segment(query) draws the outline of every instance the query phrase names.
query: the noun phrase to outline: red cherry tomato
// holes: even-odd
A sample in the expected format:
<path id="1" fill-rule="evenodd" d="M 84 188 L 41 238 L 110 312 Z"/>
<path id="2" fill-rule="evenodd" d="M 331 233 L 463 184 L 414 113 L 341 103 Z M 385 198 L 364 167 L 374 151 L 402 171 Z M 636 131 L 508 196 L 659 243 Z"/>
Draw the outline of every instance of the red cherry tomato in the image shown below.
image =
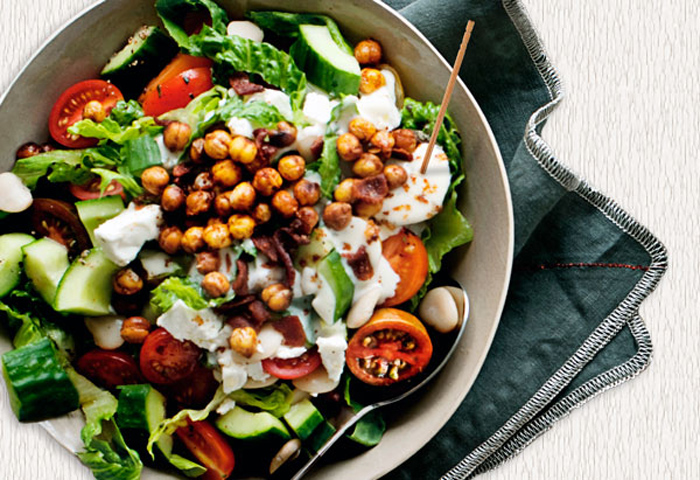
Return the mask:
<path id="1" fill-rule="evenodd" d="M 184 342 L 176 339 L 165 328 L 158 328 L 150 333 L 146 338 L 141 348 L 140 355 L 140 366 L 142 374 L 149 382 L 157 384 L 171 384 L 187 377 L 196 369 L 201 352 L 198 346 L 188 341 Z"/>
<path id="2" fill-rule="evenodd" d="M 353 374 L 364 383 L 377 386 L 389 385 L 411 377 L 421 372 L 429 363 L 433 349 L 430 338 L 423 324 L 414 316 L 404 311 L 392 308 L 383 308 L 376 311 L 368 323 L 359 329 L 350 340 L 346 352 L 346 363 Z"/>
<path id="3" fill-rule="evenodd" d="M 133 357 L 123 352 L 96 349 L 87 353 L 80 357 L 76 363 L 76 369 L 83 375 L 98 385 L 105 388 L 112 390 L 121 385 L 137 384 L 145 382 Z"/>
<path id="4" fill-rule="evenodd" d="M 428 257 L 426 248 L 420 238 L 405 228 L 400 232 L 388 238 L 382 242 L 382 254 L 388 261 L 392 268 L 400 277 L 394 296 L 386 300 L 382 306 L 386 307 L 398 305 L 412 298 L 424 284 L 428 271 Z"/>
<path id="5" fill-rule="evenodd" d="M 69 184 L 70 193 L 79 200 L 87 200 L 96 199 L 105 196 L 119 195 L 124 199 L 126 199 L 123 187 L 118 181 L 114 180 L 109 183 L 104 193 L 101 193 L 100 184 L 101 183 L 99 179 L 94 179 L 82 185 Z"/>
<path id="6" fill-rule="evenodd" d="M 119 100 L 123 100 L 123 96 L 119 89 L 112 84 L 102 80 L 86 80 L 73 85 L 63 92 L 52 108 L 49 117 L 49 131 L 54 140 L 63 145 L 70 148 L 84 148 L 96 145 L 99 139 L 87 138 L 68 133 L 67 129 L 77 122 L 83 119 L 83 109 L 88 102 L 95 100 L 100 102 L 107 115 Z"/>
<path id="7" fill-rule="evenodd" d="M 281 379 L 290 380 L 302 377 L 316 370 L 321 364 L 321 358 L 317 350 L 313 349 L 306 352 L 299 357 L 287 359 L 276 358 L 264 359 L 262 362 L 263 369 L 269 374 Z"/>
<path id="8" fill-rule="evenodd" d="M 59 200 L 44 198 L 35 198 L 32 205 L 32 223 L 37 234 L 50 238 L 66 246 L 72 254 L 77 254 L 90 247 L 91 243 L 88 234 L 78 216 L 76 209 L 72 204 Z"/>
<path id="9" fill-rule="evenodd" d="M 207 468 L 206 474 L 198 478 L 206 480 L 222 480 L 228 478 L 231 474 L 235 466 L 235 457 L 233 451 L 227 442 L 223 437 L 212 425 L 205 421 L 193 422 L 188 419 L 188 425 L 177 429 L 175 433 L 197 460 Z"/>
<path id="10" fill-rule="evenodd" d="M 211 370 L 199 364 L 197 364 L 192 374 L 177 382 L 166 386 L 165 393 L 176 402 L 184 407 L 191 408 L 203 408 L 213 397 L 219 384 L 215 379 Z"/>

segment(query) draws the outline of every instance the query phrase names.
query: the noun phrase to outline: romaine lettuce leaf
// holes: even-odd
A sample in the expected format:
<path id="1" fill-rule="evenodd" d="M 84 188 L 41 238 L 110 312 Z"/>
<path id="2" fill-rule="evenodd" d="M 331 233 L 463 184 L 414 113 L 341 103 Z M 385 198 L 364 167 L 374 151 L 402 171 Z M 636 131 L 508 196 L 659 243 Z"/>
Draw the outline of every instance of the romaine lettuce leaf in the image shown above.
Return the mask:
<path id="1" fill-rule="evenodd" d="M 183 27 L 185 17 L 188 13 L 195 12 L 208 12 L 211 19 L 211 25 L 214 30 L 222 34 L 226 34 L 226 29 L 228 22 L 228 17 L 225 11 L 214 2 L 210 0 L 156 0 L 155 7 L 157 12 L 168 32 L 181 48 L 188 49 L 191 47 L 190 37 Z"/>
<path id="2" fill-rule="evenodd" d="M 321 177 L 321 192 L 323 196 L 329 199 L 333 199 L 333 192 L 341 177 L 340 163 L 336 147 L 337 135 L 326 135 L 324 138 L 324 145 L 321 157 L 317 161 L 310 164 L 306 167 L 310 170 L 318 172 Z"/>
<path id="3" fill-rule="evenodd" d="M 160 314 L 169 310 L 178 300 L 182 300 L 188 307 L 197 310 L 205 309 L 209 306 L 208 302 L 204 298 L 201 293 L 198 285 L 186 278 L 174 277 L 169 277 L 151 292 L 151 296 L 150 303 L 154 310 Z"/>
<path id="4" fill-rule="evenodd" d="M 131 125 L 136 120 L 144 116 L 143 110 L 141 106 L 137 101 L 132 99 L 128 101 L 119 100 L 110 113 L 109 117 L 120 125 L 125 126 Z"/>
<path id="5" fill-rule="evenodd" d="M 356 423 L 351 432 L 347 434 L 348 438 L 362 445 L 369 447 L 377 445 L 380 441 L 386 429 L 386 425 L 381 413 L 377 410 L 373 410 L 365 415 Z M 347 373 L 345 377 L 344 399 L 347 405 L 352 408 L 355 413 L 359 412 L 364 406 L 351 398 L 350 387 L 352 378 Z"/>
<path id="6" fill-rule="evenodd" d="M 125 173 L 121 171 L 115 171 L 102 168 L 92 168 L 90 171 L 101 178 L 100 187 L 101 192 L 104 193 L 104 192 L 112 181 L 116 181 L 121 184 L 125 191 L 134 196 L 140 195 L 143 191 L 142 187 L 137 183 L 133 176 L 128 173 Z M 125 170 L 121 168 L 118 170 Z"/>
<path id="7" fill-rule="evenodd" d="M 120 155 L 125 159 L 124 169 L 132 175 L 140 176 L 143 171 L 152 166 L 161 165 L 163 162 L 161 151 L 154 138 L 149 135 L 142 135 L 133 139 L 126 141 L 120 151 Z"/>
<path id="8" fill-rule="evenodd" d="M 102 122 L 98 123 L 88 119 L 81 120 L 72 125 L 68 128 L 68 132 L 72 134 L 80 135 L 84 137 L 100 139 L 104 143 L 108 140 L 117 144 L 122 145 L 143 135 L 155 136 L 162 131 L 163 127 L 155 124 L 155 120 L 151 117 L 141 117 L 135 120 L 130 124 L 124 126 L 110 117 L 106 117 Z"/>
<path id="9" fill-rule="evenodd" d="M 228 397 L 240 404 L 248 406 L 252 406 L 268 412 L 278 418 L 283 416 L 290 410 L 293 393 L 290 387 L 286 383 L 273 386 L 254 390 L 246 390 L 240 389 L 229 394 Z"/>

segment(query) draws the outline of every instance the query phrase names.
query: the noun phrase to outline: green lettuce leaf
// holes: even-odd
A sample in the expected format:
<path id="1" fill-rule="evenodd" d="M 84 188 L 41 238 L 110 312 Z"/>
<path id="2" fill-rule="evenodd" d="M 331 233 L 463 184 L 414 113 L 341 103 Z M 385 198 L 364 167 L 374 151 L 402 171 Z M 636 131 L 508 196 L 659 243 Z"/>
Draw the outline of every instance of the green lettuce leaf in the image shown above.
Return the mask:
<path id="1" fill-rule="evenodd" d="M 199 285 L 192 281 L 186 278 L 174 277 L 169 277 L 151 292 L 151 296 L 150 303 L 156 312 L 161 313 L 165 312 L 173 306 L 177 300 L 181 300 L 192 309 L 199 310 L 207 308 L 209 304 L 202 295 Z"/>
<path id="2" fill-rule="evenodd" d="M 356 442 L 367 447 L 371 447 L 377 445 L 380 441 L 386 429 L 386 425 L 381 413 L 377 410 L 373 410 L 365 415 L 356 423 L 351 432 L 347 434 L 347 437 Z M 345 378 L 344 399 L 347 405 L 352 408 L 355 413 L 359 412 L 364 406 L 351 398 L 350 388 L 352 377 L 346 374 Z"/>
<path id="3" fill-rule="evenodd" d="M 141 106 L 137 101 L 132 99 L 128 101 L 119 100 L 110 113 L 109 117 L 120 125 L 125 126 L 131 125 L 134 121 L 144 116 L 143 110 Z"/>
<path id="4" fill-rule="evenodd" d="M 155 120 L 151 117 L 141 117 L 135 120 L 130 124 L 124 126 L 108 116 L 106 119 L 99 123 L 89 119 L 84 119 L 77 122 L 68 128 L 68 132 L 90 138 L 96 138 L 102 140 L 108 140 L 117 144 L 122 145 L 143 135 L 153 136 L 163 131 L 163 127 L 156 125 Z"/>
<path id="5" fill-rule="evenodd" d="M 321 177 L 321 192 L 323 196 L 329 199 L 333 199 L 333 192 L 340 180 L 341 174 L 340 163 L 336 147 L 337 135 L 326 135 L 324 139 L 324 145 L 321 157 L 317 161 L 312 163 L 307 166 L 308 170 L 316 171 Z"/>
<path id="6" fill-rule="evenodd" d="M 121 184 L 126 192 L 133 196 L 140 195 L 143 191 L 142 187 L 137 183 L 133 176 L 128 173 L 119 171 L 115 171 L 102 168 L 93 168 L 89 171 L 101 178 L 100 186 L 101 192 L 104 192 L 112 181 L 116 181 Z"/>
<path id="7" fill-rule="evenodd" d="M 280 384 L 275 386 L 252 390 L 245 390 L 241 389 L 230 393 L 228 397 L 240 404 L 255 407 L 268 412 L 277 418 L 281 417 L 290 410 L 293 393 L 290 387 L 285 384 Z"/>
<path id="8" fill-rule="evenodd" d="M 160 149 L 154 138 L 149 135 L 142 135 L 125 142 L 120 152 L 121 156 L 126 159 L 125 168 L 131 175 L 140 176 L 143 171 L 152 166 L 161 165 L 163 160 Z"/>
<path id="9" fill-rule="evenodd" d="M 91 177 L 89 170 L 83 163 L 83 159 L 86 154 L 86 150 L 56 150 L 31 157 L 17 160 L 12 170 L 13 173 L 17 175 L 28 188 L 33 189 L 36 185 L 39 179 L 45 176 L 50 172 L 56 172 L 53 178 L 67 178 L 71 177 L 77 181 L 74 183 L 82 183 Z"/>
<path id="10" fill-rule="evenodd" d="M 190 37 L 183 27 L 185 17 L 188 13 L 197 12 L 207 12 L 211 19 L 211 25 L 214 30 L 222 34 L 226 34 L 226 29 L 228 22 L 228 17 L 225 11 L 214 2 L 210 0 L 157 0 L 155 4 L 155 8 L 165 27 L 168 32 L 181 48 L 189 49 L 191 45 Z"/>

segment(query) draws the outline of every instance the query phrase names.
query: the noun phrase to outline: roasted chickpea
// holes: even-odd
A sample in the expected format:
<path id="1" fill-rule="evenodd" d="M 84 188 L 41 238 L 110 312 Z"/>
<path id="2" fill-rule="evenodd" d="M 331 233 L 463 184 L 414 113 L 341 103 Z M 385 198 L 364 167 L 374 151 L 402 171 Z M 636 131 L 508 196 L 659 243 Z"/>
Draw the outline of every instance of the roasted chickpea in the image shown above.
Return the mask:
<path id="1" fill-rule="evenodd" d="M 292 290 L 280 283 L 277 283 L 266 287 L 261 293 L 261 298 L 266 304 L 270 310 L 277 312 L 281 312 L 287 309 L 290 305 L 292 300 L 293 294 Z"/>
<path id="2" fill-rule="evenodd" d="M 361 157 L 353 164 L 352 169 L 353 173 L 359 177 L 364 178 L 382 173 L 383 168 L 383 164 L 379 157 L 371 153 L 363 153 Z"/>
<path id="3" fill-rule="evenodd" d="M 304 175 L 306 163 L 304 159 L 299 155 L 287 155 L 279 160 L 277 167 L 281 176 L 288 181 L 295 181 L 299 179 Z"/>
<path id="4" fill-rule="evenodd" d="M 122 337 L 127 343 L 136 344 L 143 343 L 150 331 L 151 325 L 145 317 L 137 316 L 127 318 L 123 321 L 120 332 Z"/>
<path id="5" fill-rule="evenodd" d="M 365 218 L 368 218 L 378 214 L 382 207 L 382 202 L 376 203 L 372 203 L 359 201 L 354 204 L 355 215 Z"/>
<path id="6" fill-rule="evenodd" d="M 256 191 L 265 196 L 269 196 L 276 192 L 283 185 L 283 180 L 279 172 L 273 168 L 267 167 L 259 170 L 255 173 L 252 184 Z"/>
<path id="7" fill-rule="evenodd" d="M 223 130 L 216 130 L 209 133 L 205 136 L 204 150 L 207 155 L 213 159 L 218 160 L 223 160 L 229 156 L 229 149 L 232 143 L 232 139 L 229 133 Z"/>
<path id="8" fill-rule="evenodd" d="M 250 209 L 253 207 L 256 197 L 256 192 L 253 186 L 248 182 L 242 182 L 237 185 L 229 195 L 230 204 L 232 209 L 238 211 L 245 211 Z"/>
<path id="9" fill-rule="evenodd" d="M 367 39 L 360 42 L 355 46 L 354 55 L 357 61 L 361 64 L 377 64 L 381 61 L 382 55 L 382 50 L 381 45 L 376 41 L 371 39 Z"/>
<path id="10" fill-rule="evenodd" d="M 187 195 L 186 200 L 186 214 L 189 216 L 193 216 L 202 214 L 208 212 L 211 206 L 213 195 L 211 192 L 200 190 L 196 190 Z"/>
<path id="11" fill-rule="evenodd" d="M 183 191 L 179 186 L 171 184 L 166 187 L 162 194 L 161 201 L 161 205 L 162 209 L 168 212 L 173 212 L 181 208 L 185 202 L 185 195 Z"/>
<path id="12" fill-rule="evenodd" d="M 245 165 L 252 163 L 256 158 L 258 151 L 257 147 L 254 141 L 242 136 L 237 136 L 232 141 L 229 148 L 229 154 L 232 159 Z"/>
<path id="13" fill-rule="evenodd" d="M 246 169 L 249 173 L 253 175 L 259 170 L 270 166 L 270 159 L 261 154 L 255 157 L 252 162 L 244 165 Z"/>
<path id="14" fill-rule="evenodd" d="M 348 131 L 357 137 L 361 141 L 369 141 L 376 132 L 376 127 L 368 120 L 361 117 L 356 117 L 351 120 L 348 125 Z"/>
<path id="15" fill-rule="evenodd" d="M 336 142 L 337 151 L 341 159 L 348 161 L 353 161 L 359 158 L 363 151 L 360 141 L 356 136 L 350 133 L 346 133 L 339 136 Z"/>
<path id="16" fill-rule="evenodd" d="M 202 287 L 208 295 L 214 298 L 222 296 L 230 289 L 230 283 L 226 276 L 217 271 L 206 273 L 202 281 Z"/>
<path id="17" fill-rule="evenodd" d="M 216 196 L 214 200 L 214 207 L 216 214 L 220 217 L 226 217 L 231 214 L 233 209 L 231 205 L 230 197 L 232 192 L 228 191 L 229 192 L 224 192 Z"/>
<path id="18" fill-rule="evenodd" d="M 204 228 L 198 226 L 194 226 L 187 229 L 184 233 L 181 240 L 181 246 L 184 251 L 191 254 L 195 253 L 203 249 L 206 245 L 203 237 Z"/>
<path id="19" fill-rule="evenodd" d="M 394 147 L 404 150 L 410 153 L 414 152 L 417 146 L 417 141 L 415 133 L 409 129 L 398 129 L 391 132 L 392 135 L 395 141 Z"/>
<path id="20" fill-rule="evenodd" d="M 103 106 L 98 100 L 93 100 L 84 105 L 83 112 L 83 118 L 91 120 L 97 123 L 100 123 L 105 120 L 107 114 Z"/>
<path id="21" fill-rule="evenodd" d="M 276 192 L 272 199 L 272 208 L 285 218 L 290 218 L 296 213 L 299 207 L 299 204 L 292 194 L 285 190 Z"/>
<path id="22" fill-rule="evenodd" d="M 383 172 L 387 180 L 388 188 L 391 190 L 399 187 L 406 183 L 408 177 L 407 173 L 405 169 L 399 165 L 388 165 L 384 168 Z"/>
<path id="23" fill-rule="evenodd" d="M 42 153 L 41 147 L 37 144 L 33 142 L 30 142 L 23 145 L 17 150 L 16 155 L 16 159 L 22 159 L 32 157 L 41 153 Z"/>
<path id="24" fill-rule="evenodd" d="M 229 339 L 229 344 L 232 349 L 242 356 L 249 358 L 256 352 L 258 340 L 256 331 L 252 327 L 246 326 L 248 327 L 238 327 L 233 329 Z"/>
<path id="25" fill-rule="evenodd" d="M 141 181 L 145 190 L 154 195 L 160 195 L 169 183 L 170 177 L 166 169 L 160 166 L 153 166 L 144 170 L 141 175 Z"/>
<path id="26" fill-rule="evenodd" d="M 250 215 L 233 214 L 228 221 L 228 229 L 232 237 L 237 240 L 243 240 L 252 237 L 255 226 L 255 221 Z"/>
<path id="27" fill-rule="evenodd" d="M 214 182 L 211 173 L 207 171 L 199 173 L 195 178 L 192 185 L 192 190 L 198 190 L 209 191 L 214 189 Z"/>
<path id="28" fill-rule="evenodd" d="M 121 295 L 132 295 L 138 293 L 144 286 L 143 280 L 135 271 L 130 268 L 124 268 L 118 272 L 113 279 L 113 287 L 115 292 Z"/>
<path id="29" fill-rule="evenodd" d="M 376 69 L 372 68 L 362 68 L 361 75 L 359 91 L 364 94 L 368 94 L 373 92 L 382 87 L 387 83 L 382 72 Z"/>
<path id="30" fill-rule="evenodd" d="M 370 147 L 369 152 L 379 155 L 383 158 L 386 159 L 390 158 L 395 142 L 394 138 L 391 133 L 385 130 L 380 130 L 373 135 L 370 141 Z"/>
<path id="31" fill-rule="evenodd" d="M 189 151 L 189 156 L 192 161 L 196 163 L 202 163 L 205 159 L 206 155 L 204 149 L 205 142 L 204 138 L 197 138 L 191 143 Z"/>
<path id="32" fill-rule="evenodd" d="M 294 196 L 301 206 L 314 205 L 319 201 L 321 192 L 319 184 L 305 179 L 301 179 L 294 185 L 293 190 Z"/>
<path id="33" fill-rule="evenodd" d="M 255 220 L 258 224 L 262 224 L 267 222 L 271 219 L 272 213 L 271 209 L 269 205 L 264 203 L 259 203 L 255 208 L 252 215 Z"/>
<path id="34" fill-rule="evenodd" d="M 352 207 L 349 203 L 341 202 L 334 202 L 329 204 L 324 208 L 323 215 L 323 222 L 329 227 L 335 230 L 342 230 L 348 226 L 352 219 Z"/>
<path id="35" fill-rule="evenodd" d="M 314 208 L 309 206 L 306 206 L 299 209 L 296 214 L 297 218 L 301 221 L 303 228 L 303 233 L 310 234 L 319 222 L 319 215 Z"/>
<path id="36" fill-rule="evenodd" d="M 200 274 L 205 275 L 210 272 L 217 271 L 220 267 L 220 258 L 217 253 L 208 251 L 197 253 L 196 258 L 196 269 Z"/>
<path id="37" fill-rule="evenodd" d="M 338 202 L 353 203 L 356 199 L 356 194 L 355 187 L 356 179 L 349 178 L 342 181 L 336 188 L 334 192 L 334 199 Z"/>
<path id="38" fill-rule="evenodd" d="M 163 143 L 171 152 L 177 152 L 185 149 L 191 137 L 191 129 L 189 125 L 185 123 L 175 121 L 169 123 L 165 128 L 163 132 Z"/>
<path id="39" fill-rule="evenodd" d="M 276 129 L 270 132 L 269 136 L 271 145 L 282 148 L 289 146 L 296 140 L 297 132 L 296 128 L 291 124 L 285 121 L 281 121 L 276 125 Z"/>
<path id="40" fill-rule="evenodd" d="M 181 246 L 182 232 L 177 226 L 172 226 L 161 230 L 158 240 L 160 246 L 162 250 L 171 255 L 172 255 L 178 252 Z"/>
<path id="41" fill-rule="evenodd" d="M 226 188 L 230 188 L 239 183 L 242 178 L 242 172 L 240 166 L 228 159 L 222 160 L 214 164 L 211 170 L 213 181 L 218 184 Z"/>
<path id="42" fill-rule="evenodd" d="M 213 249 L 221 249 L 229 247 L 231 245 L 232 241 L 229 230 L 225 224 L 218 223 L 216 224 L 211 224 L 204 228 L 203 234 L 204 240 L 209 247 Z"/>

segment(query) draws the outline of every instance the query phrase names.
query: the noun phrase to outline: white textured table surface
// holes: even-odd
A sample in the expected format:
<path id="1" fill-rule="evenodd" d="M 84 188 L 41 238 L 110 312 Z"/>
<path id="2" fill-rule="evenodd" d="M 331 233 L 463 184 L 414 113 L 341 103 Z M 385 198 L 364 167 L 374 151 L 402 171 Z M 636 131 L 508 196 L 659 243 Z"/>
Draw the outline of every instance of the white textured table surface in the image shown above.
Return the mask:
<path id="1" fill-rule="evenodd" d="M 524 0 L 565 83 L 567 97 L 543 132 L 561 160 L 615 200 L 659 236 L 669 249 L 671 267 L 655 293 L 643 304 L 642 315 L 650 328 L 655 348 L 653 365 L 638 378 L 599 397 L 558 424 L 515 459 L 482 479 L 600 478 L 621 479 L 700 479 L 700 460 L 697 443 L 700 436 L 700 323 L 697 319 L 697 304 L 700 228 L 700 169 L 698 158 L 700 146 L 700 3 L 693 0 L 604 0 L 574 1 Z M 0 5 L 0 92 L 4 89 L 39 45 L 68 19 L 93 2 L 89 0 L 1 0 Z M 0 479 L 89 479 L 89 472 L 36 425 L 21 425 L 15 420 L 4 395 L 0 399 Z"/>

